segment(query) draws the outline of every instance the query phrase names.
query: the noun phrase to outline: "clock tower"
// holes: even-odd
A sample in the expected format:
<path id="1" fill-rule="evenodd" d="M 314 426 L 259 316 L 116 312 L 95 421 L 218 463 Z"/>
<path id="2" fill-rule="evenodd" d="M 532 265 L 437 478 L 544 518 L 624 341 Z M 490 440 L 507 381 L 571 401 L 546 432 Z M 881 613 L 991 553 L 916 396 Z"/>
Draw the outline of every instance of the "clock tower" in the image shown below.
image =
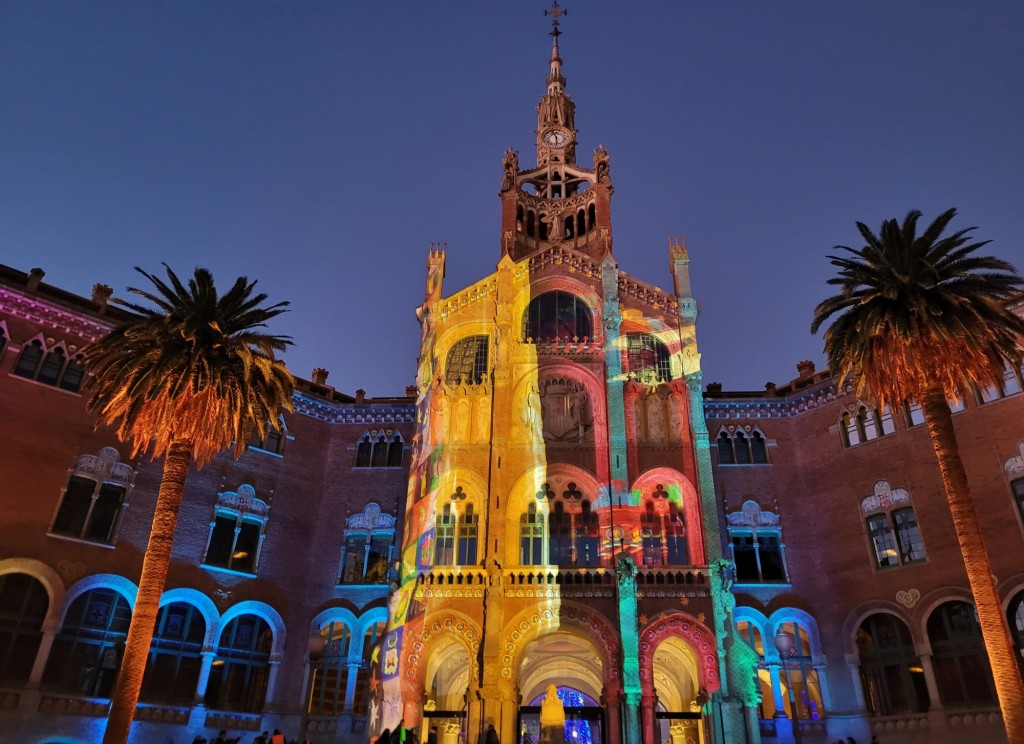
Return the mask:
<path id="1" fill-rule="evenodd" d="M 495 272 L 464 288 L 443 287 L 446 253 L 433 247 L 428 257 L 425 301 L 416 311 L 422 328 L 417 383 L 417 428 L 413 441 L 401 558 L 389 605 L 389 621 L 371 671 L 370 728 L 371 737 L 398 725 L 419 727 L 421 742 L 434 730 L 439 744 L 487 740 L 492 726 L 501 742 L 545 741 L 539 709 L 555 693 L 573 716 L 564 739 L 587 744 L 652 744 L 693 741 L 738 744 L 757 740 L 756 693 L 738 694 L 733 678 L 750 688 L 756 656 L 734 676 L 720 663 L 731 646 L 732 619 L 701 390 L 696 331 L 697 306 L 690 289 L 688 253 L 681 239 L 669 244 L 670 292 L 621 271 L 612 253 L 610 154 L 600 145 L 587 165 L 578 164 L 574 103 L 566 92 L 559 46 L 561 8 L 552 7 L 552 45 L 545 91 L 537 107 L 536 164 L 524 170 L 513 148 L 502 157 L 500 257 Z"/>

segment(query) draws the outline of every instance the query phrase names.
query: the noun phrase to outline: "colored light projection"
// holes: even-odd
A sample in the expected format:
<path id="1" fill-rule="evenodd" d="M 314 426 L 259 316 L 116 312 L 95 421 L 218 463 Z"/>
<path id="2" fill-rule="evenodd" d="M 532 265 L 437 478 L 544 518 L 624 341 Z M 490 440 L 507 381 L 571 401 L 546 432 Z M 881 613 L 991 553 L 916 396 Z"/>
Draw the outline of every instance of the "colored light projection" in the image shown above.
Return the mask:
<path id="1" fill-rule="evenodd" d="M 579 691 L 569 687 L 557 687 L 557 695 L 565 709 L 566 715 L 564 734 L 566 744 L 594 744 L 596 732 L 600 743 L 599 733 L 593 730 L 597 723 L 581 716 L 572 709 L 587 708 L 597 708 L 599 704 L 594 699 Z M 539 719 L 524 721 L 520 734 L 520 744 L 535 744 L 540 741 L 539 732 Z M 540 694 L 529 705 L 539 707 L 543 702 L 546 694 Z"/>
<path id="2" fill-rule="evenodd" d="M 409 684 L 402 678 L 404 642 L 421 631 L 425 609 L 417 579 L 421 572 L 429 571 L 433 563 L 435 513 L 441 472 L 448 466 L 442 430 L 431 429 L 435 381 L 439 378 L 440 365 L 434 354 L 437 314 L 444 270 L 444 252 L 433 245 L 428 256 L 426 296 L 424 303 L 417 311 L 421 326 L 421 351 L 418 371 L 417 428 L 412 438 L 410 473 L 397 588 L 393 586 L 388 603 L 388 621 L 385 632 L 371 658 L 371 675 L 368 705 L 368 732 L 371 742 L 385 729 L 393 730 L 403 718 L 411 722 L 419 719 L 419 710 L 405 712 L 402 700 L 414 700 L 402 686 Z"/>

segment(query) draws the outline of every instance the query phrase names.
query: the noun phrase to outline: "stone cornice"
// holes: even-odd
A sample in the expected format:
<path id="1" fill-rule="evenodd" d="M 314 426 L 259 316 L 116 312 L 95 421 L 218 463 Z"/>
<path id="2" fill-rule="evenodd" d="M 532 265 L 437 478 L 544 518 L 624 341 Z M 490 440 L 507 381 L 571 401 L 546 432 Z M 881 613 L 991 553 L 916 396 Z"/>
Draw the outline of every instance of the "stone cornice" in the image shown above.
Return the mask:
<path id="1" fill-rule="evenodd" d="M 58 331 L 63 331 L 91 342 L 106 334 L 114 325 L 114 321 L 88 317 L 83 314 L 36 296 L 32 296 L 0 286 L 0 312 Z"/>
<path id="2" fill-rule="evenodd" d="M 837 389 L 836 383 L 833 381 L 822 387 L 817 387 L 782 398 L 753 398 L 749 399 L 705 398 L 703 402 L 705 419 L 711 421 L 790 418 L 821 407 L 845 397 L 853 392 L 852 386 L 848 383 L 841 391 Z"/>
<path id="3" fill-rule="evenodd" d="M 399 424 L 415 422 L 415 406 L 360 406 L 349 404 L 337 404 L 296 392 L 293 397 L 296 413 L 333 424 Z"/>

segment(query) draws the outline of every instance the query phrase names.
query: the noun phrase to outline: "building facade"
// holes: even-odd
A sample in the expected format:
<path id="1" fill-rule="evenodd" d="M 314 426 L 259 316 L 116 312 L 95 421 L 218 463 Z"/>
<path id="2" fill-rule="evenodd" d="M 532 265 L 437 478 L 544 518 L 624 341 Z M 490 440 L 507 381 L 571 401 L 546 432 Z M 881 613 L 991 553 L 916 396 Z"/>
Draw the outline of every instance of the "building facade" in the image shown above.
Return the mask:
<path id="1" fill-rule="evenodd" d="M 300 382 L 280 432 L 190 474 L 132 741 L 184 742 L 225 729 L 245 741 L 273 727 L 320 744 L 363 741 L 400 722 L 444 743 L 477 742 L 490 724 L 505 743 L 539 741 L 538 709 L 551 685 L 564 702 L 573 741 L 618 744 L 869 741 L 943 744 L 971 736 L 996 743 L 1004 738 L 986 659 L 934 457 L 916 405 L 878 411 L 830 375 L 802 362 L 795 380 L 757 392 L 728 392 L 702 381 L 688 253 L 681 240 L 668 247 L 670 293 L 624 272 L 613 256 L 611 157 L 603 147 L 578 163 L 574 104 L 566 91 L 556 23 L 545 91 L 538 106 L 535 163 L 524 169 L 512 149 L 504 157 L 497 270 L 468 287 L 444 288 L 445 253 L 434 246 L 428 256 L 417 384 L 400 397 L 371 399 L 335 392 L 322 369 Z M 122 318 L 102 284 L 87 299 L 43 283 L 43 272 L 0 268 L 0 410 L 9 431 L 0 465 L 0 738 L 33 744 L 98 742 L 130 617 L 160 477 L 160 464 L 137 459 L 85 410 L 79 351 Z M 954 420 L 1017 650 L 1024 655 L 1024 380 L 1010 369 L 1001 387 L 963 392 Z"/>

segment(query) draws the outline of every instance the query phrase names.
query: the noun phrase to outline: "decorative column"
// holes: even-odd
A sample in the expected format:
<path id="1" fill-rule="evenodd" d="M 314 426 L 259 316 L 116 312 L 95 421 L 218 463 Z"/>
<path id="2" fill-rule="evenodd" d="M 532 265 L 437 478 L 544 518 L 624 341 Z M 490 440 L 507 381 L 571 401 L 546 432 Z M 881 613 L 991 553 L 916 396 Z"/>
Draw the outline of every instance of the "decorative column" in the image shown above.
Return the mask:
<path id="1" fill-rule="evenodd" d="M 641 722 L 643 734 L 643 740 L 644 744 L 661 744 L 658 740 L 655 731 L 655 718 L 654 713 L 657 702 L 656 694 L 652 693 L 648 693 L 641 696 L 640 704 Z"/>
<path id="2" fill-rule="evenodd" d="M 277 679 L 281 662 L 280 655 L 273 655 L 268 662 L 269 668 L 264 702 L 265 710 L 276 710 L 277 706 L 275 696 Z"/>
<path id="3" fill-rule="evenodd" d="M 785 711 L 785 703 L 782 691 L 779 662 L 770 662 L 768 667 L 772 690 L 773 701 L 775 712 L 774 718 L 789 718 Z"/>
<path id="4" fill-rule="evenodd" d="M 863 684 L 860 672 L 859 656 L 855 654 L 845 654 L 845 660 L 852 677 L 852 687 L 857 705 L 857 710 L 866 711 L 866 702 L 864 697 Z"/>
<path id="5" fill-rule="evenodd" d="M 639 672 L 639 643 L 636 588 L 636 566 L 629 557 L 622 556 L 616 569 L 617 577 L 619 627 L 623 658 L 623 686 L 627 701 L 625 744 L 641 744 L 639 723 L 636 718 L 636 713 L 642 691 Z"/>
<path id="6" fill-rule="evenodd" d="M 608 744 L 622 744 L 621 716 L 620 718 L 622 699 L 621 689 L 608 685 L 607 681 L 600 701 L 607 714 L 607 738 Z"/>
<path id="7" fill-rule="evenodd" d="M 29 688 L 39 688 L 44 671 L 57 632 L 56 625 L 51 623 L 43 626 L 43 633 L 26 687 Z"/>
<path id="8" fill-rule="evenodd" d="M 927 689 L 930 699 L 929 712 L 943 709 L 941 697 L 932 662 L 932 657 L 930 653 L 923 653 L 919 650 L 919 658 L 922 667 Z"/>
<path id="9" fill-rule="evenodd" d="M 217 654 L 215 649 L 205 648 L 200 652 L 201 662 L 197 683 L 194 702 L 197 705 L 205 705 L 205 696 L 212 667 L 212 663 Z"/>
<path id="10" fill-rule="evenodd" d="M 361 666 L 361 659 L 349 659 L 346 664 L 348 672 L 346 683 L 346 689 L 344 701 L 344 710 L 349 711 L 354 711 L 354 700 L 357 682 L 357 678 L 358 672 Z"/>

